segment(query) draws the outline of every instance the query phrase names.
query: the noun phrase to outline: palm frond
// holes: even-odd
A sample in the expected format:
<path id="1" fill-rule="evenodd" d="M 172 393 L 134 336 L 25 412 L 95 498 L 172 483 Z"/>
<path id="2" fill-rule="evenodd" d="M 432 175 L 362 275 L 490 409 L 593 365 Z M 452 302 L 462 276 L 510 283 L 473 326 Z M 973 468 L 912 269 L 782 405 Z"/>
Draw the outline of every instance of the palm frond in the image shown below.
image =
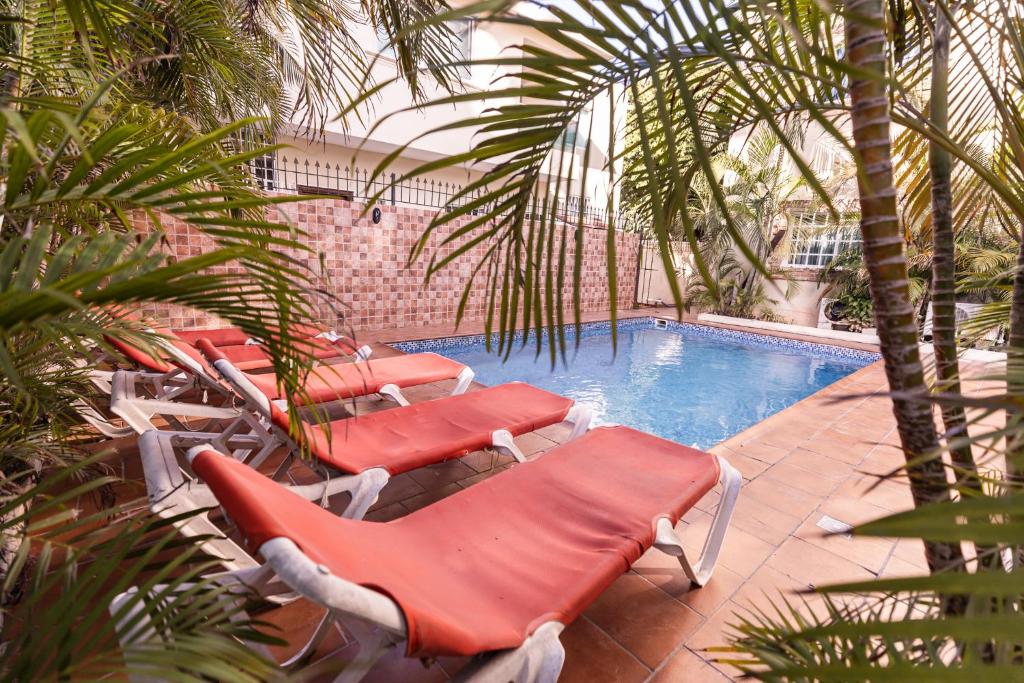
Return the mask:
<path id="1" fill-rule="evenodd" d="M 22 598 L 6 609 L 0 637 L 7 651 L 0 673 L 5 680 L 39 680 L 68 677 L 99 678 L 117 671 L 136 676 L 171 674 L 180 680 L 225 679 L 259 681 L 273 675 L 274 663 L 254 653 L 244 642 L 274 642 L 245 617 L 237 598 L 228 599 L 222 586 L 201 577 L 217 564 L 199 553 L 197 543 L 180 538 L 171 522 L 139 512 L 140 502 L 129 502 L 113 508 L 90 511 L 85 496 L 117 481 L 110 477 L 91 478 L 75 483 L 103 454 L 73 462 L 20 494 L 0 501 L 0 534 L 13 541 L 14 554 L 3 565 L 3 593 L 8 596 L 16 586 L 22 586 Z M 145 617 L 150 626 L 175 634 L 159 648 L 131 647 L 127 660 L 121 653 L 121 645 L 107 612 L 114 597 L 136 583 L 146 589 L 113 615 L 113 623 L 120 623 L 126 635 Z M 144 593 L 153 591 L 161 601 L 142 602 Z"/>

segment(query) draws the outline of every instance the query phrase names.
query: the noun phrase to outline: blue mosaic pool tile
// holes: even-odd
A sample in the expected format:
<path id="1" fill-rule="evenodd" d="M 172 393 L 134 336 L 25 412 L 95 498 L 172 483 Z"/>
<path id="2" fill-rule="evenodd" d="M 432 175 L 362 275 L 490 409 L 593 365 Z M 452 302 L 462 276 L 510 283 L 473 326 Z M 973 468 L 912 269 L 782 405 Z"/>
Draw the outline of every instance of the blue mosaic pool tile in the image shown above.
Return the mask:
<path id="1" fill-rule="evenodd" d="M 617 323 L 618 330 L 645 329 L 660 329 L 677 330 L 688 334 L 777 348 L 790 349 L 822 357 L 845 358 L 868 363 L 879 359 L 880 355 L 876 353 L 832 345 L 727 329 L 652 317 L 641 317 L 621 320 Z M 424 352 L 438 352 L 482 344 L 485 340 L 485 335 L 478 334 L 431 339 L 403 341 L 389 344 L 394 348 L 407 353 Z M 582 336 L 609 334 L 611 327 L 610 321 L 582 323 L 579 330 Z M 564 325 L 566 341 L 575 340 L 575 325 Z M 523 331 L 517 331 L 513 337 L 513 343 L 522 343 Z M 492 343 L 496 348 L 499 338 L 495 333 L 492 337 Z"/>

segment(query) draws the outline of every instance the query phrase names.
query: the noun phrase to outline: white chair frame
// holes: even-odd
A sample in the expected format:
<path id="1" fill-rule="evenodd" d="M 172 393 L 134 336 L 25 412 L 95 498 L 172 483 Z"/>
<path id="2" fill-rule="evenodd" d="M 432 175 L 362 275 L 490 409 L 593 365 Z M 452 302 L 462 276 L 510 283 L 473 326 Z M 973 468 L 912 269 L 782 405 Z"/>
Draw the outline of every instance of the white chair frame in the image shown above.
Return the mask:
<path id="1" fill-rule="evenodd" d="M 334 679 L 336 683 L 357 683 L 389 649 L 404 642 L 407 636 L 406 622 L 399 606 L 387 596 L 334 575 L 325 567 L 314 562 L 288 538 L 278 537 L 265 541 L 258 550 L 265 563 L 258 567 L 248 567 L 212 577 L 226 585 L 235 585 L 269 599 L 283 599 L 296 593 L 324 608 L 326 613 L 310 638 L 283 666 L 288 667 L 300 662 L 314 650 L 335 623 L 343 622 L 360 644 L 359 655 Z M 491 653 L 476 659 L 457 676 L 457 680 L 484 683 L 511 681 L 518 683 L 556 683 L 566 655 L 558 637 L 565 626 L 560 622 L 549 621 L 538 626 L 518 648 Z M 700 555 L 695 562 L 690 562 L 666 514 L 653 520 L 656 533 L 654 548 L 678 558 L 685 575 L 697 586 L 706 585 L 713 573 L 735 506 L 742 481 L 740 474 L 721 455 L 717 457 L 720 470 L 721 499 Z M 156 636 L 148 625 L 137 618 L 141 598 L 134 588 L 117 596 L 111 604 L 110 611 L 116 622 L 123 649 L 129 651 L 132 644 Z M 198 446 L 189 450 L 189 460 L 209 446 Z"/>

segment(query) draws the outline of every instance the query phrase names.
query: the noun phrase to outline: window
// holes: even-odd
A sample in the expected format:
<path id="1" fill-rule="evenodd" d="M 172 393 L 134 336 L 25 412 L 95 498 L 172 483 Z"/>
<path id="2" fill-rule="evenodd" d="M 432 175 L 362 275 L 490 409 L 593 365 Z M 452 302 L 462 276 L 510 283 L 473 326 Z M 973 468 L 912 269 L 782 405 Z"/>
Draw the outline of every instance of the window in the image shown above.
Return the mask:
<path id="1" fill-rule="evenodd" d="M 574 148 L 585 149 L 588 143 L 587 136 L 591 113 L 591 108 L 588 106 L 581 111 L 580 115 L 568 123 L 563 133 L 559 137 L 555 145 L 556 150 L 561 149 L 564 145 L 565 151 L 570 151 Z"/>
<path id="2" fill-rule="evenodd" d="M 839 254 L 860 247 L 861 239 L 859 229 L 852 219 L 844 219 L 838 227 L 826 212 L 798 213 L 791 218 L 790 241 L 790 252 L 786 262 L 786 266 L 814 268 L 824 267 Z"/>
<path id="3" fill-rule="evenodd" d="M 377 40 L 376 47 L 376 52 L 392 58 L 392 60 L 395 56 L 395 52 L 388 36 L 383 33 L 378 31 L 376 35 Z"/>
<path id="4" fill-rule="evenodd" d="M 259 187 L 265 190 L 272 190 L 276 189 L 276 155 L 272 153 L 254 158 L 250 164 L 250 168 L 256 183 Z"/>
<path id="5" fill-rule="evenodd" d="M 456 52 L 458 59 L 465 60 L 471 59 L 472 55 L 472 45 L 473 23 L 472 19 L 459 19 L 448 23 L 449 28 L 453 31 L 456 41 Z"/>
<path id="6" fill-rule="evenodd" d="M 472 55 L 472 41 L 473 23 L 471 19 L 458 19 L 447 23 L 454 35 L 455 41 L 455 49 L 452 58 L 457 61 L 468 61 Z M 389 37 L 381 32 L 377 32 L 377 38 L 376 51 L 390 58 L 395 59 L 395 50 Z M 463 66 L 462 69 L 468 72 L 468 66 Z"/>
<path id="7" fill-rule="evenodd" d="M 843 156 L 842 152 L 832 145 L 824 142 L 819 142 L 814 148 L 810 165 L 820 180 L 826 180 L 832 177 L 841 164 Z"/>

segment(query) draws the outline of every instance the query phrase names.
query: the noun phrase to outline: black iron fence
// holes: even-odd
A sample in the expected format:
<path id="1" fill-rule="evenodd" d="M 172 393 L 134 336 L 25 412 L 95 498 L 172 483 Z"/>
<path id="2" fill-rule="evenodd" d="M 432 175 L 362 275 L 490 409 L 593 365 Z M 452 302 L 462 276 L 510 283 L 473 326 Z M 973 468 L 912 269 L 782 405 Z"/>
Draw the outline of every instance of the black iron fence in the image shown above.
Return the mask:
<path id="1" fill-rule="evenodd" d="M 265 189 L 277 192 L 327 195 L 355 201 L 364 201 L 374 197 L 384 203 L 428 208 L 445 209 L 468 205 L 478 200 L 485 193 L 481 188 L 465 195 L 462 184 L 425 178 L 419 178 L 398 182 L 395 172 L 374 177 L 370 170 L 284 155 L 257 158 L 250 166 L 258 184 Z M 557 218 L 569 223 L 578 222 L 581 213 L 585 224 L 596 227 L 607 227 L 609 214 L 606 207 L 597 205 L 578 196 L 570 196 L 556 204 L 554 213 Z M 615 224 L 616 229 L 625 228 L 621 215 L 617 214 Z M 483 204 L 471 212 L 474 214 L 484 213 L 490 206 Z"/>

